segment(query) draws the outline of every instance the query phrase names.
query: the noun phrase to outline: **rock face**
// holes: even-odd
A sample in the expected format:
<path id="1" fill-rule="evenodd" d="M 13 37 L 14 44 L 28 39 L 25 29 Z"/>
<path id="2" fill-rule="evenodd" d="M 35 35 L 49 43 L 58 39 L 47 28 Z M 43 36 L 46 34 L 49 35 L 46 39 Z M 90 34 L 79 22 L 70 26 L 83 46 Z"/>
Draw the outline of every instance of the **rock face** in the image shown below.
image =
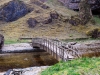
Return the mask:
<path id="1" fill-rule="evenodd" d="M 4 44 L 4 36 L 0 34 L 0 52 L 3 51 L 1 50 Z"/>
<path id="2" fill-rule="evenodd" d="M 32 18 L 29 18 L 27 22 L 30 28 L 34 28 L 37 24 L 38 23 L 36 19 Z"/>
<path id="3" fill-rule="evenodd" d="M 57 0 L 59 1 L 67 7 L 71 9 L 79 9 L 79 4 L 81 0 Z M 98 9 L 99 8 L 100 10 L 100 1 L 98 0 L 88 0 L 88 1 L 91 6 L 92 10 Z"/>
<path id="4" fill-rule="evenodd" d="M 90 6 L 87 0 L 84 0 L 80 2 L 79 7 L 79 17 L 81 20 L 81 24 L 84 25 L 90 21 L 91 18 L 92 20 L 92 14 Z"/>
<path id="5" fill-rule="evenodd" d="M 26 14 L 32 11 L 32 9 L 27 7 L 28 6 L 24 4 L 24 2 L 18 0 L 14 0 L 12 1 L 11 1 L 3 6 L 0 10 L 0 20 L 2 20 L 8 22 L 14 21 L 20 18 L 21 17 L 25 16 Z"/>

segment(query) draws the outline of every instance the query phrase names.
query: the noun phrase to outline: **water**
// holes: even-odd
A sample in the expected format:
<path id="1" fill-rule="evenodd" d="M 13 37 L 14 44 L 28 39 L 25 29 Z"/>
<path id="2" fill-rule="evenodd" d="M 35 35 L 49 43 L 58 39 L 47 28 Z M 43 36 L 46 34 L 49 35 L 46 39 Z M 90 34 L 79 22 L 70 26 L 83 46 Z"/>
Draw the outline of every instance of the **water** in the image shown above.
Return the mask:
<path id="1" fill-rule="evenodd" d="M 89 52 L 91 53 L 86 53 L 82 54 L 82 57 L 100 57 L 100 52 Z"/>
<path id="2" fill-rule="evenodd" d="M 51 56 L 51 55 L 46 52 L 41 51 L 43 52 L 38 52 L 24 53 L 12 53 L 4 54 L 0 54 L 0 72 L 5 71 L 9 70 L 7 69 L 19 68 L 23 68 L 37 66 L 48 66 L 53 65 L 58 62 L 58 61 Z"/>

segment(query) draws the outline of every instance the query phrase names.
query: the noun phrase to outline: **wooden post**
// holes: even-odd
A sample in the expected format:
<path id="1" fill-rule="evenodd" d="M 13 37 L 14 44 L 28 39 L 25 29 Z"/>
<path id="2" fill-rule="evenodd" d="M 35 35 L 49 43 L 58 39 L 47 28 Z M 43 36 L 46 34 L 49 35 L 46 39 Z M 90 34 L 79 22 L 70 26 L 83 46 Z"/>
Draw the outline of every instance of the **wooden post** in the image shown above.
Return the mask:
<path id="1" fill-rule="evenodd" d="M 64 49 L 62 49 L 63 51 L 62 55 L 63 53 L 63 62 L 64 60 Z"/>
<path id="2" fill-rule="evenodd" d="M 46 41 L 46 49 L 48 53 L 48 45 L 47 38 L 45 39 Z"/>
<path id="3" fill-rule="evenodd" d="M 53 57 L 55 52 L 54 51 L 54 41 L 53 44 Z"/>
<path id="4" fill-rule="evenodd" d="M 58 42 L 56 42 L 56 59 L 58 59 L 57 54 L 57 50 Z"/>
<path id="5" fill-rule="evenodd" d="M 45 43 L 44 45 L 45 41 L 46 40 L 42 39 L 43 41 L 43 50 L 46 50 L 44 49 L 45 47 Z"/>
<path id="6" fill-rule="evenodd" d="M 50 54 L 50 43 L 48 39 L 48 50 Z"/>
<path id="7" fill-rule="evenodd" d="M 50 52 L 52 56 L 52 49 L 51 40 L 50 42 Z"/>

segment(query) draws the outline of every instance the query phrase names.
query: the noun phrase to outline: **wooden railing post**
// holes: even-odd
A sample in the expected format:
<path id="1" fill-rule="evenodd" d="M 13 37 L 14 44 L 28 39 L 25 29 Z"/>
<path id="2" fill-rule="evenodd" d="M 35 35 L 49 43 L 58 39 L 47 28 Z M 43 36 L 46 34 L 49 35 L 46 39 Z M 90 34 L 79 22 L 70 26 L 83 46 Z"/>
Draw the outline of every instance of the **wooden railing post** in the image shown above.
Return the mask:
<path id="1" fill-rule="evenodd" d="M 58 59 L 57 54 L 57 48 L 58 42 L 56 42 L 56 59 Z"/>
<path id="2" fill-rule="evenodd" d="M 63 56 L 63 62 L 64 60 L 64 49 L 62 49 L 63 53 L 62 52 Z"/>
<path id="3" fill-rule="evenodd" d="M 54 57 L 54 52 L 55 54 L 54 49 L 54 41 L 53 44 L 53 51 L 52 52 Z"/>

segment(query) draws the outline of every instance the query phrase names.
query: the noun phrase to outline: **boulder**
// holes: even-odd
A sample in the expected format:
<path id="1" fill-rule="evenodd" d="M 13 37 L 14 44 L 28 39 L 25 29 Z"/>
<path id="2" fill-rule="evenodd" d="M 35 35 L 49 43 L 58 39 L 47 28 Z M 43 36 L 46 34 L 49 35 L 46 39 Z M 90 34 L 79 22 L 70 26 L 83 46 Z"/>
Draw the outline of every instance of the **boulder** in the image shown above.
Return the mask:
<path id="1" fill-rule="evenodd" d="M 51 11 L 50 13 L 50 17 L 53 19 L 58 19 L 59 15 L 56 11 Z"/>
<path id="2" fill-rule="evenodd" d="M 3 6 L 0 10 L 0 20 L 6 21 L 7 22 L 11 22 L 16 20 L 20 18 L 21 17 L 25 16 L 25 15 L 33 10 L 33 8 L 29 8 L 25 3 L 19 0 L 13 0 L 9 2 Z"/>
<path id="3" fill-rule="evenodd" d="M 27 22 L 28 23 L 30 28 L 33 28 L 37 25 L 38 21 L 34 18 L 29 18 Z"/>
<path id="4" fill-rule="evenodd" d="M 86 34 L 92 38 L 100 38 L 100 28 L 93 28 L 95 29 L 91 29 L 87 31 L 86 30 Z"/>
<path id="5" fill-rule="evenodd" d="M 0 34 L 0 52 L 3 51 L 1 50 L 4 44 L 4 36 Z"/>

